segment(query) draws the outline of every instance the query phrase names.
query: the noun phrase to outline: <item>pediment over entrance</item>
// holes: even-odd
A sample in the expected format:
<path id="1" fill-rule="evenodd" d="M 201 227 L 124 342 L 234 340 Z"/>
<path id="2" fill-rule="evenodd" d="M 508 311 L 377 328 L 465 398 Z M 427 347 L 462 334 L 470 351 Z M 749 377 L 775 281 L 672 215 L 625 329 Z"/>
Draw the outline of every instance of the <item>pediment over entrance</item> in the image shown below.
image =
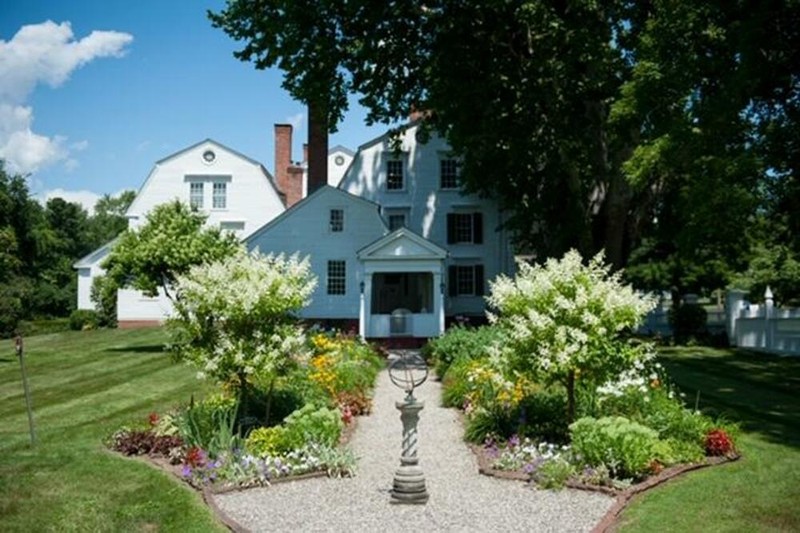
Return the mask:
<path id="1" fill-rule="evenodd" d="M 440 260 L 447 257 L 447 251 L 430 241 L 406 228 L 400 228 L 361 249 L 358 253 L 359 260 L 379 260 L 416 259 L 431 259 Z"/>

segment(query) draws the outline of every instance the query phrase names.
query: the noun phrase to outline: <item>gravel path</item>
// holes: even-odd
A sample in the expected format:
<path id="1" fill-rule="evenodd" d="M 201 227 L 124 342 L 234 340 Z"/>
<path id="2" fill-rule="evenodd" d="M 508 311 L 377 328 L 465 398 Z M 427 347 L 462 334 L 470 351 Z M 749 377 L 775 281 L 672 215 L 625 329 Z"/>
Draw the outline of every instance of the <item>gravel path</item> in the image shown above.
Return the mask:
<path id="1" fill-rule="evenodd" d="M 348 479 L 317 478 L 213 496 L 218 507 L 243 526 L 253 531 L 285 531 L 400 532 L 413 528 L 423 531 L 521 531 L 554 532 L 591 531 L 615 501 L 604 495 L 573 490 L 551 491 L 535 490 L 526 483 L 492 478 L 478 474 L 476 460 L 462 440 L 462 428 L 454 410 L 440 407 L 440 384 L 431 379 L 415 391 L 415 396 L 425 402 L 419 425 L 419 449 L 420 465 L 425 472 L 429 501 L 424 505 L 394 505 L 389 503 L 394 470 L 398 466 L 402 426 L 394 402 L 403 398 L 403 392 L 391 384 L 387 372 L 383 371 L 379 377 L 371 416 L 358 419 L 358 426 L 350 444 L 359 459 L 356 477 Z"/>

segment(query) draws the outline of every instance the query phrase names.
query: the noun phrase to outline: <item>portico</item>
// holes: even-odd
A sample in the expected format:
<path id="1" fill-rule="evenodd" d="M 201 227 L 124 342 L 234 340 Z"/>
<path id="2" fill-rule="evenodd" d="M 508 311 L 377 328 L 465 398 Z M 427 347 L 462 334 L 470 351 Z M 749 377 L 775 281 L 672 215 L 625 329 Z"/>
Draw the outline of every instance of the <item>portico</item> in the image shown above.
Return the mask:
<path id="1" fill-rule="evenodd" d="M 444 306 L 445 283 L 444 278 L 444 261 L 447 256 L 447 251 L 430 241 L 405 228 L 400 228 L 361 249 L 357 255 L 363 269 L 363 276 L 360 287 L 359 334 L 364 338 L 382 338 L 395 336 L 418 337 L 435 337 L 443 334 L 445 325 Z"/>

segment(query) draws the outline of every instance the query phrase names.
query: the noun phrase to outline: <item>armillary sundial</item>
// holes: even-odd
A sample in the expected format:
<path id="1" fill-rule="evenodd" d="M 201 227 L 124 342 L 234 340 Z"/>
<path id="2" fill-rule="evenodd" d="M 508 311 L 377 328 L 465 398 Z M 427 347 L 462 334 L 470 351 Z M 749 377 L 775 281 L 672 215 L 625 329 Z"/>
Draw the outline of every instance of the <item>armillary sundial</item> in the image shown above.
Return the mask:
<path id="1" fill-rule="evenodd" d="M 413 390 L 423 384 L 426 380 L 428 376 L 428 371 L 427 364 L 421 356 L 415 353 L 407 353 L 403 354 L 390 364 L 389 371 L 389 375 L 392 383 L 406 392 L 406 396 L 405 401 L 410 402 L 416 401 L 413 395 Z"/>
<path id="2" fill-rule="evenodd" d="M 400 465 L 395 472 L 391 494 L 391 503 L 424 504 L 428 499 L 424 474 L 418 463 L 417 450 L 419 413 L 424 407 L 424 402 L 417 401 L 413 394 L 414 389 L 423 384 L 427 378 L 428 372 L 426 363 L 417 353 L 409 352 L 403 354 L 389 365 L 389 375 L 392 382 L 407 393 L 403 402 L 396 402 L 396 408 L 400 410 L 403 428 L 402 437 L 402 451 L 400 459 Z"/>

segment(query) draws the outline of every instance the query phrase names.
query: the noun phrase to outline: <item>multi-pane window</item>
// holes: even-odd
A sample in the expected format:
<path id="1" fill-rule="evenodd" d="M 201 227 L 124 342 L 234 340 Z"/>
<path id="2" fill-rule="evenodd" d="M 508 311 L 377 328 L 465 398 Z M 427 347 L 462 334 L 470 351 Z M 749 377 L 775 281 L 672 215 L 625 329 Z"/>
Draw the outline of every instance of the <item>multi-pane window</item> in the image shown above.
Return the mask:
<path id="1" fill-rule="evenodd" d="M 450 296 L 481 296 L 484 292 L 484 268 L 482 264 L 465 266 L 455 265 L 449 267 L 449 278 L 448 283 Z"/>
<path id="2" fill-rule="evenodd" d="M 390 214 L 388 217 L 389 230 L 392 231 L 396 230 L 400 228 L 406 227 L 406 218 L 405 214 Z"/>
<path id="3" fill-rule="evenodd" d="M 215 209 L 222 209 L 226 208 L 226 203 L 227 183 L 223 182 L 214 182 L 213 184 L 212 207 Z"/>
<path id="4" fill-rule="evenodd" d="M 403 163 L 401 160 L 389 160 L 387 163 L 387 190 L 401 190 L 404 188 Z"/>
<path id="5" fill-rule="evenodd" d="M 342 232 L 344 229 L 344 213 L 343 209 L 331 209 L 330 212 L 329 227 L 331 232 Z"/>
<path id="6" fill-rule="evenodd" d="M 327 294 L 332 295 L 342 295 L 346 294 L 346 262 L 343 260 L 329 260 L 327 264 Z"/>
<path id="7" fill-rule="evenodd" d="M 443 189 L 449 189 L 458 188 L 458 172 L 457 161 L 454 159 L 442 159 L 440 162 L 440 187 Z"/>
<path id="8" fill-rule="evenodd" d="M 190 205 L 191 207 L 200 209 L 203 208 L 203 201 L 204 191 L 203 182 L 190 182 Z"/>
<path id="9" fill-rule="evenodd" d="M 465 243 L 480 244 L 483 242 L 483 222 L 481 213 L 451 213 L 447 215 L 447 244 Z"/>

